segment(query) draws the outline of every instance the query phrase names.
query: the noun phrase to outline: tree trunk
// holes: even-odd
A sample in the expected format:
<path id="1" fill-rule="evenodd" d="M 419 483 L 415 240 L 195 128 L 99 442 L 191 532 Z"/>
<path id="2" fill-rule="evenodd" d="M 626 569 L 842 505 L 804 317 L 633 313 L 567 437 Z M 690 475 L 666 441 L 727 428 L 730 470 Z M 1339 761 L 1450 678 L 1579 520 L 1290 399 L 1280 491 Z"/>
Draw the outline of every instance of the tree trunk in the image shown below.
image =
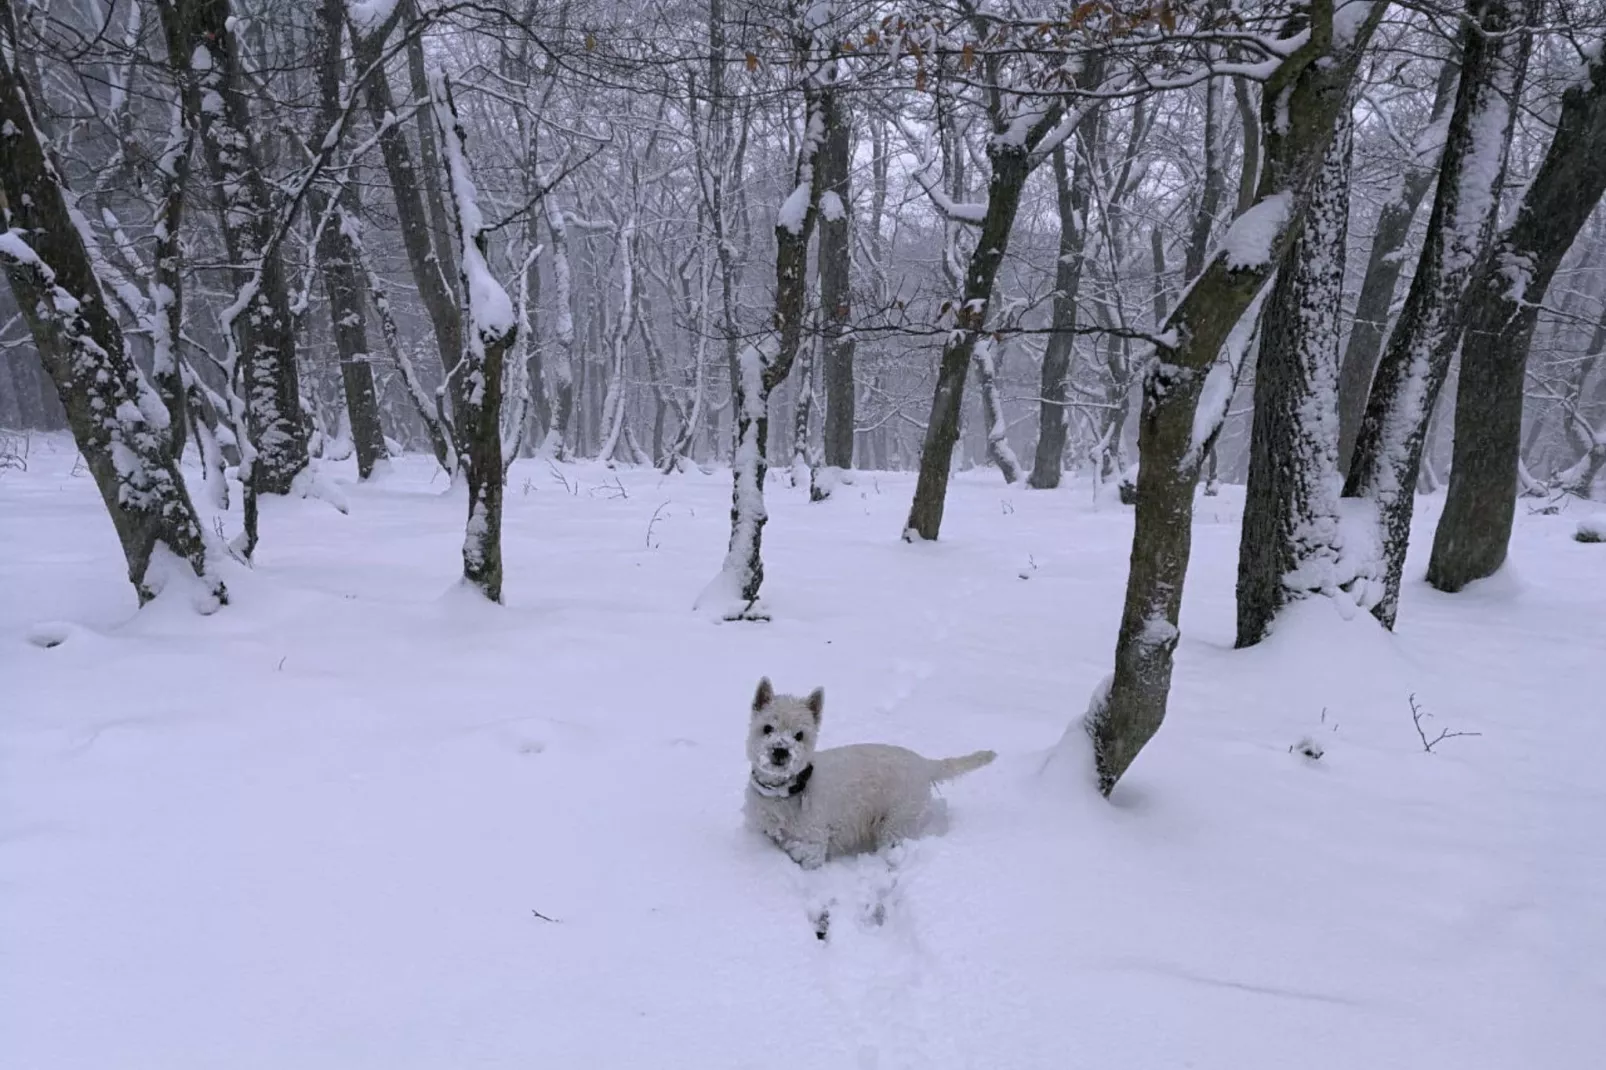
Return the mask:
<path id="1" fill-rule="evenodd" d="M 999 469 L 1008 485 L 1021 481 L 1023 471 L 1019 461 L 1008 440 L 1007 423 L 997 382 L 997 342 L 992 336 L 982 336 L 977 342 L 973 351 L 986 426 L 986 445 L 988 457 Z"/>
<path id="2" fill-rule="evenodd" d="M 6 231 L 0 238 L 0 260 L 45 366 L 64 405 L 73 436 L 113 521 L 139 602 L 145 604 L 183 574 L 194 575 L 212 609 L 228 600 L 224 584 L 209 568 L 204 533 L 171 451 L 167 410 L 127 354 L 119 325 L 109 310 L 64 183 L 48 157 L 33 117 L 31 94 L 11 64 L 19 44 L 13 37 L 0 52 L 0 125 L 8 134 L 0 139 L 0 182 Z M 14 26 L 9 9 L 0 24 Z"/>
<path id="3" fill-rule="evenodd" d="M 1494 253 L 1467 296 L 1469 321 L 1463 341 L 1454 419 L 1455 446 L 1445 507 L 1435 534 L 1427 580 L 1440 590 L 1453 592 L 1498 570 L 1505 560 L 1514 517 L 1527 357 L 1538 315 L 1557 268 L 1606 190 L 1606 66 L 1598 42 L 1586 81 L 1572 86 L 1563 95 L 1561 112 L 1551 145 L 1512 222 L 1495 244 Z"/>
<path id="4" fill-rule="evenodd" d="M 1039 414 L 1039 435 L 1028 485 L 1038 489 L 1053 489 L 1060 485 L 1069 424 L 1067 405 L 1078 318 L 1077 303 L 1084 263 L 1087 218 L 1091 197 L 1093 163 L 1098 134 L 1099 117 L 1096 113 L 1085 120 L 1093 126 L 1091 132 L 1074 139 L 1081 149 L 1073 179 L 1070 175 L 1065 146 L 1058 147 L 1052 155 L 1060 230 L 1051 326 L 1042 361 Z"/>
<path id="5" fill-rule="evenodd" d="M 1340 366 L 1338 407 L 1339 417 L 1339 473 L 1349 473 L 1356 443 L 1378 357 L 1387 334 L 1396 285 L 1403 265 L 1400 255 L 1421 202 L 1434 181 L 1443 135 L 1443 120 L 1454 98 L 1459 67 L 1456 62 L 1446 61 L 1442 66 L 1431 116 L 1395 195 L 1385 203 L 1379 215 L 1365 273 L 1352 320 L 1350 334 Z"/>
<path id="6" fill-rule="evenodd" d="M 248 516 L 256 493 L 284 494 L 309 462 L 307 422 L 301 407 L 294 330 L 282 260 L 277 250 L 268 248 L 276 226 L 273 200 L 263 171 L 240 58 L 230 24 L 233 18 L 228 0 L 163 0 L 159 5 L 168 40 L 169 60 L 184 87 L 184 106 L 195 125 L 217 197 L 223 235 L 232 264 L 236 290 L 245 294 L 256 271 L 261 276 L 235 325 L 243 367 L 239 369 L 251 448 L 247 453 L 241 480 L 247 483 Z"/>
<path id="7" fill-rule="evenodd" d="M 787 377 L 801 345 L 806 310 L 808 245 L 817 222 L 822 191 L 818 157 L 824 135 L 835 124 L 837 59 L 834 49 L 824 57 L 815 31 L 800 21 L 793 40 L 803 70 L 804 119 L 792 192 L 781 206 L 776 221 L 776 305 L 772 338 L 745 347 L 740 354 L 734 401 L 736 424 L 730 542 L 722 568 L 697 599 L 697 607 L 729 619 L 760 619 L 765 615 L 757 602 L 763 579 L 762 532 L 767 519 L 763 490 L 767 472 L 769 394 Z M 764 352 L 764 347 L 773 347 L 773 356 Z"/>
<path id="8" fill-rule="evenodd" d="M 1350 116 L 1341 116 L 1300 231 L 1280 267 L 1263 315 L 1254 389 L 1254 413 L 1237 582 L 1237 647 L 1253 646 L 1266 636 L 1276 615 L 1287 603 L 1314 593 L 1335 593 L 1347 579 L 1336 572 L 1340 554 L 1337 451 L 1338 344 L 1342 304 L 1353 141 Z"/>
<path id="9" fill-rule="evenodd" d="M 992 166 L 986 211 L 980 233 L 966 271 L 961 297 L 954 311 L 955 325 L 944 346 L 923 446 L 916 489 L 903 536 L 906 541 L 937 539 L 940 531 L 954 450 L 958 441 L 966 375 L 986 320 L 994 284 L 1008 244 L 1025 182 L 1030 175 L 1029 146 L 1013 145 L 996 138 L 989 141 L 988 156 Z"/>
<path id="10" fill-rule="evenodd" d="M 848 118 L 840 104 L 832 109 L 820 154 L 821 218 L 819 225 L 818 260 L 824 341 L 824 395 L 823 462 L 826 467 L 844 469 L 853 467 L 855 412 L 854 360 L 856 343 L 851 331 L 851 230 L 852 198 L 850 178 L 851 159 Z"/>
<path id="11" fill-rule="evenodd" d="M 1266 148 L 1257 204 L 1233 223 L 1218 251 L 1169 317 L 1164 334 L 1176 343 L 1158 346 L 1146 378 L 1139 433 L 1140 456 L 1131 565 L 1112 675 L 1094 696 L 1087 715 L 1100 791 L 1107 795 L 1164 720 L 1191 541 L 1193 495 L 1203 454 L 1216 427 L 1195 424 L 1200 398 L 1218 354 L 1285 255 L 1315 186 L 1362 54 L 1385 8 L 1375 4 L 1362 22 L 1335 36 L 1331 5 L 1314 4 L 1309 13 L 1308 40 L 1276 67 L 1263 90 L 1261 126 Z M 1212 393 L 1220 393 L 1233 373 L 1216 368 Z M 1212 402 L 1224 415 L 1227 401 L 1213 397 Z"/>
<path id="12" fill-rule="evenodd" d="M 381 68 L 364 81 L 360 89 L 375 130 L 397 212 L 397 223 L 415 285 L 428 314 L 446 376 L 456 425 L 455 410 L 464 401 L 463 376 L 456 370 L 465 350 L 461 312 L 432 237 L 432 223 L 424 202 L 426 183 L 416 166 L 401 123 L 396 121 L 394 96 L 386 73 Z M 355 55 L 360 66 L 367 69 L 384 57 L 388 26 L 365 36 L 353 33 Z M 466 453 L 466 442 L 458 442 L 458 453 Z"/>
<path id="13" fill-rule="evenodd" d="M 368 479 L 386 454 L 371 366 L 363 301 L 363 289 L 347 218 L 356 219 L 360 214 L 355 183 L 349 180 L 341 182 L 335 218 L 323 227 L 318 239 L 318 255 L 328 302 L 360 479 Z M 316 20 L 322 54 L 318 75 L 320 95 L 320 130 L 313 144 L 320 144 L 337 125 L 342 108 L 343 64 L 341 46 L 345 0 L 323 0 Z M 309 215 L 316 223 L 329 209 L 328 196 L 318 186 L 309 191 Z"/>
<path id="14" fill-rule="evenodd" d="M 568 436 L 575 406 L 574 352 L 575 346 L 574 299 L 566 220 L 562 209 L 550 193 L 544 200 L 552 248 L 557 347 L 553 369 L 555 393 L 552 419 L 541 452 L 555 460 L 566 460 Z"/>
<path id="15" fill-rule="evenodd" d="M 1376 510 L 1374 541 L 1380 557 L 1365 567 L 1372 584 L 1364 600 L 1374 616 L 1388 628 L 1394 626 L 1414 503 L 1414 494 L 1429 423 L 1462 329 L 1462 297 L 1491 238 L 1531 39 L 1535 0 L 1470 0 L 1462 38 L 1461 79 L 1443 153 L 1434 205 L 1412 285 L 1376 373 L 1344 495 L 1371 500 Z"/>
<path id="16" fill-rule="evenodd" d="M 468 516 L 462 553 L 464 579 L 492 602 L 501 603 L 503 573 L 500 538 L 504 484 L 504 468 L 500 421 L 505 357 L 516 338 L 517 324 L 510 298 L 488 269 L 486 253 L 488 244 L 466 154 L 466 141 L 446 75 L 438 73 L 432 77 L 430 100 L 440 139 L 447 186 L 454 201 L 459 240 L 458 254 L 466 341 L 461 370 L 463 385 L 457 419 L 462 465 L 468 489 Z"/>

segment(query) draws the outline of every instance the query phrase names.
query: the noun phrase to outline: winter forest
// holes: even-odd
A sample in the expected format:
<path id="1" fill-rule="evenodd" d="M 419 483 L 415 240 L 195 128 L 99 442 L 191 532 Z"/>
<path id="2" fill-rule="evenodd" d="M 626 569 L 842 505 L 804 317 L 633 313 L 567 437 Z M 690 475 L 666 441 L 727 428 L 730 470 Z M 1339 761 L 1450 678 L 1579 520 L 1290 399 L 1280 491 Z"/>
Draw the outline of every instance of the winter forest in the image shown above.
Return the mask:
<path id="1" fill-rule="evenodd" d="M 1588 1066 L 1606 1041 L 1606 842 L 1599 833 L 1606 671 L 1606 16 L 1602 0 L 955 0 L 909 4 L 812 0 L 0 0 L 0 773 L 0 1030 L 19 1067 L 936 1067 L 1505 1068 Z M 819 745 L 892 742 L 935 758 L 993 747 L 998 763 L 941 788 L 942 830 L 805 869 L 742 827 L 743 738 L 760 676 L 791 695 L 825 686 Z"/>

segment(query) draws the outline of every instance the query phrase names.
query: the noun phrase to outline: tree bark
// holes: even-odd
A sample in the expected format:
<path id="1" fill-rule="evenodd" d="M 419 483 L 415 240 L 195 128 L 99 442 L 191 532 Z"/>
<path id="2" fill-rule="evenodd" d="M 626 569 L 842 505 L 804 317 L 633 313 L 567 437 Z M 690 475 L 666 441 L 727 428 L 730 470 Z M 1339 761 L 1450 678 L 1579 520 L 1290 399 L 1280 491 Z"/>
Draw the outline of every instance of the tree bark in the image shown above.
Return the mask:
<path id="1" fill-rule="evenodd" d="M 255 493 L 284 494 L 309 462 L 307 421 L 301 407 L 294 330 L 282 260 L 277 250 L 268 248 L 276 225 L 273 202 L 261 163 L 243 70 L 230 24 L 232 16 L 229 0 L 162 0 L 158 5 L 166 32 L 170 61 L 184 88 L 184 106 L 197 131 L 217 198 L 222 230 L 237 290 L 244 292 L 257 269 L 261 278 L 235 325 L 243 367 L 238 372 L 243 385 L 248 434 L 255 452 L 241 478 L 248 483 L 248 512 Z"/>
<path id="2" fill-rule="evenodd" d="M 1348 474 L 1378 357 L 1387 334 L 1396 287 L 1403 265 L 1400 255 L 1419 207 L 1436 175 L 1439 152 L 1442 147 L 1444 118 L 1454 100 L 1459 68 L 1455 61 L 1446 61 L 1441 68 L 1432 112 L 1395 195 L 1384 204 L 1378 219 L 1341 366 L 1339 385 L 1339 472 Z"/>
<path id="3" fill-rule="evenodd" d="M 1261 642 L 1284 605 L 1314 593 L 1335 593 L 1348 579 L 1337 572 L 1340 554 L 1337 449 L 1337 379 L 1354 126 L 1347 113 L 1341 116 L 1302 226 L 1281 265 L 1263 315 L 1254 389 L 1254 413 L 1237 582 L 1237 647 Z"/>
<path id="4" fill-rule="evenodd" d="M 965 274 L 962 293 L 954 311 L 955 325 L 944 346 L 922 451 L 916 489 L 903 536 L 906 541 L 937 539 L 940 531 L 954 449 L 959 437 L 966 374 L 985 324 L 997 273 L 1005 254 L 1024 186 L 1032 170 L 1029 155 L 1033 143 L 1014 145 L 996 137 L 990 140 L 987 151 L 991 167 L 986 214 Z M 1039 141 L 1048 128 L 1044 125 L 1038 135 Z"/>
<path id="5" fill-rule="evenodd" d="M 121 329 L 109 309 L 89 256 L 89 240 L 71 209 L 65 184 L 50 160 L 33 117 L 31 92 L 11 64 L 19 43 L 13 37 L 0 52 L 0 125 L 8 133 L 0 139 L 0 184 L 6 228 L 0 259 L 44 364 L 63 403 L 74 438 L 113 521 L 139 602 L 144 605 L 181 574 L 193 574 L 211 608 L 227 602 L 227 589 L 209 567 L 204 533 L 171 451 L 168 412 L 127 353 Z M 0 0 L 0 25 L 14 26 L 8 0 Z"/>
<path id="6" fill-rule="evenodd" d="M 318 254 L 330 313 L 360 479 L 367 480 L 386 453 L 372 371 L 363 302 L 363 288 L 348 220 L 361 215 L 354 181 L 341 182 L 335 218 L 323 227 L 318 239 Z M 342 108 L 341 89 L 345 81 L 341 45 L 345 11 L 345 0 L 323 0 L 316 20 L 321 52 L 318 76 L 320 99 L 320 129 L 313 143 L 318 145 L 337 126 Z M 329 210 L 328 195 L 316 186 L 309 193 L 309 215 L 316 222 Z"/>
<path id="7" fill-rule="evenodd" d="M 387 74 L 380 68 L 360 88 L 376 134 L 397 212 L 397 222 L 413 279 L 430 320 L 446 378 L 454 415 L 465 399 L 458 365 L 465 351 L 461 313 L 433 239 L 433 225 L 424 200 L 425 179 L 421 177 L 400 123 L 396 121 L 396 104 Z M 384 57 L 388 26 L 365 36 L 353 32 L 354 51 L 360 66 L 367 69 Z M 466 443 L 458 442 L 458 454 L 466 453 Z"/>
<path id="8" fill-rule="evenodd" d="M 1176 341 L 1159 344 L 1145 381 L 1139 436 L 1140 454 L 1132 557 L 1113 674 L 1094 697 L 1086 715 L 1101 793 L 1108 794 L 1164 720 L 1191 540 L 1193 497 L 1201 461 L 1216 427 L 1195 425 L 1200 397 L 1220 350 L 1284 257 L 1317 181 L 1361 56 L 1385 8 L 1375 4 L 1361 23 L 1335 34 L 1332 4 L 1318 1 L 1308 9 L 1308 40 L 1276 67 L 1263 90 L 1261 124 L 1266 149 L 1256 206 L 1234 223 L 1220 249 L 1170 315 L 1163 335 Z"/>
<path id="9" fill-rule="evenodd" d="M 764 576 L 761 550 L 763 529 L 768 519 L 763 496 L 767 463 L 769 395 L 786 378 L 801 346 L 806 311 L 808 246 L 817 222 L 822 191 L 818 158 L 825 131 L 833 126 L 838 103 L 835 88 L 839 60 L 833 45 L 825 56 L 816 31 L 799 20 L 793 41 L 803 72 L 804 118 L 792 191 L 781 207 L 776 221 L 776 270 L 774 333 L 767 341 L 746 346 L 739 355 L 734 401 L 736 424 L 730 542 L 722 568 L 698 598 L 697 607 L 733 619 L 760 619 L 765 615 L 757 602 Z"/>
<path id="10" fill-rule="evenodd" d="M 851 220 L 852 212 L 850 134 L 844 106 L 832 107 L 820 154 L 822 205 L 818 244 L 818 264 L 824 340 L 824 393 L 823 462 L 826 467 L 845 469 L 853 467 L 855 412 L 854 362 L 856 343 L 851 331 Z"/>
<path id="11" fill-rule="evenodd" d="M 1078 318 L 1078 301 L 1086 244 L 1086 222 L 1091 199 L 1093 162 L 1100 118 L 1096 112 L 1083 121 L 1091 124 L 1091 133 L 1079 132 L 1074 142 L 1081 150 L 1072 178 L 1064 144 L 1055 149 L 1052 158 L 1060 229 L 1050 332 L 1044 351 L 1041 374 L 1038 439 L 1028 486 L 1039 489 L 1056 489 L 1061 482 L 1069 423 L 1067 405 Z"/>
<path id="12" fill-rule="evenodd" d="M 1462 342 L 1460 373 L 1454 417 L 1455 445 L 1445 509 L 1437 526 L 1427 580 L 1440 590 L 1453 592 L 1498 570 L 1506 558 L 1515 510 L 1526 364 L 1534 330 L 1554 273 L 1606 190 L 1606 68 L 1598 44 L 1586 80 L 1566 90 L 1552 143 L 1510 226 L 1502 234 L 1467 298 L 1469 322 Z"/>
<path id="13" fill-rule="evenodd" d="M 466 348 L 461 358 L 462 397 L 457 417 L 462 467 L 468 490 L 468 516 L 462 553 L 464 580 L 493 602 L 501 603 L 503 572 L 500 538 L 504 484 L 504 469 L 500 421 L 505 357 L 517 336 L 517 324 L 507 292 L 493 278 L 487 264 L 487 237 L 469 172 L 465 134 L 459 120 L 450 85 L 444 73 L 432 78 L 430 100 L 441 142 L 446 183 L 457 209 L 454 214 L 459 237 L 458 254 Z"/>
<path id="14" fill-rule="evenodd" d="M 1434 205 L 1411 287 L 1376 372 L 1344 495 L 1369 500 L 1376 510 L 1374 541 L 1381 551 L 1368 568 L 1371 589 L 1363 599 L 1374 616 L 1389 629 L 1394 626 L 1418 478 L 1430 420 L 1462 330 L 1462 296 L 1490 242 L 1529 50 L 1536 0 L 1469 0 L 1461 47 L 1461 78 L 1444 148 Z"/>

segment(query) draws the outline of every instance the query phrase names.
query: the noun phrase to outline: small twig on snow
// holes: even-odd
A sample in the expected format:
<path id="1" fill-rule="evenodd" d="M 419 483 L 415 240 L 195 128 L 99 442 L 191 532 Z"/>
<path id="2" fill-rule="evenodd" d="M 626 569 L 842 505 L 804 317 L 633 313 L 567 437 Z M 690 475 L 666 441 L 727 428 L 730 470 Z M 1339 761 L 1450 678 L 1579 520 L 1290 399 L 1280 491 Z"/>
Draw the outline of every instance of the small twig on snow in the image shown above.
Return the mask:
<path id="1" fill-rule="evenodd" d="M 1422 725 L 1423 718 L 1432 716 L 1420 707 L 1413 692 L 1408 698 L 1411 709 L 1414 726 L 1426 752 L 1433 753 L 1434 747 L 1444 740 L 1458 737 L 1481 736 L 1482 732 L 1441 730 L 1439 734 L 1431 740 L 1427 737 Z"/>

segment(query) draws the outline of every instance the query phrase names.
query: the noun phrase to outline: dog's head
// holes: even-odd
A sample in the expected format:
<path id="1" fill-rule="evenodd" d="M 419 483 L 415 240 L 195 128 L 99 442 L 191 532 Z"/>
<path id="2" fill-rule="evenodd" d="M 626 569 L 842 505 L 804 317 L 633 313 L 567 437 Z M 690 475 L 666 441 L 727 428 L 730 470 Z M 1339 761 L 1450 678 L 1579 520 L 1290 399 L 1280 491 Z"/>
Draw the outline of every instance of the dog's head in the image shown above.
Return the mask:
<path id="1" fill-rule="evenodd" d="M 765 783 L 781 783 L 795 776 L 811 763 L 816 746 L 818 729 L 823 708 L 823 688 L 817 688 L 805 698 L 776 694 L 769 680 L 761 679 L 753 699 L 747 743 L 747 754 L 755 776 Z"/>

